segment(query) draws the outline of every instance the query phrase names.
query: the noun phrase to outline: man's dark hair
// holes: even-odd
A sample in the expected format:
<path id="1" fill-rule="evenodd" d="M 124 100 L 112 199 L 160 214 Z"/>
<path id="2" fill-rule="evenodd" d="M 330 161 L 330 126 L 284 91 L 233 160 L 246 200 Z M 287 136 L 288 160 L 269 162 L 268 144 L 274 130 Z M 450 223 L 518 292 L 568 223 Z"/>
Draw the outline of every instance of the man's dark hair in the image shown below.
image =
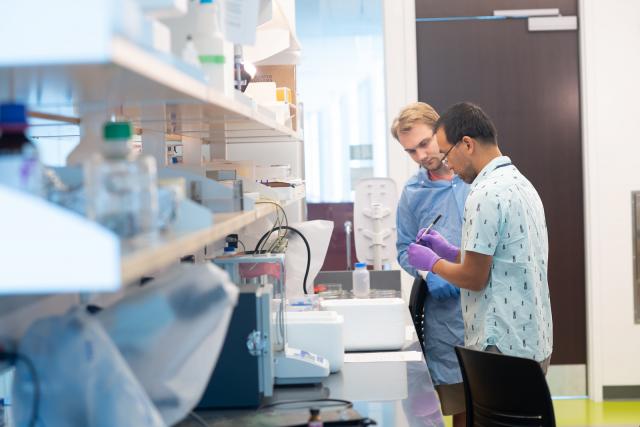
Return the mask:
<path id="1" fill-rule="evenodd" d="M 435 131 L 443 127 L 449 143 L 454 144 L 466 136 L 476 139 L 482 143 L 489 144 L 497 144 L 497 132 L 495 126 L 489 116 L 478 106 L 469 102 L 461 102 L 452 106 L 440 117 L 435 126 Z"/>

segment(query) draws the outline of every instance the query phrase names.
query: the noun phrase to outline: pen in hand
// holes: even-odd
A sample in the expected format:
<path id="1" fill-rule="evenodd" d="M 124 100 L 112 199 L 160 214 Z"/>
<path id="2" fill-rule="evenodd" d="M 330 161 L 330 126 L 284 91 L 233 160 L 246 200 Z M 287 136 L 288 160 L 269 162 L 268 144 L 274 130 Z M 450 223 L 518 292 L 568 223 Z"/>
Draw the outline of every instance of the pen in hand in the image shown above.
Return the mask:
<path id="1" fill-rule="evenodd" d="M 442 214 L 438 214 L 438 215 L 435 219 L 423 232 L 420 236 L 416 238 L 416 242 L 419 242 L 422 238 L 424 235 L 428 234 L 428 233 L 433 226 L 439 221 L 442 216 Z"/>

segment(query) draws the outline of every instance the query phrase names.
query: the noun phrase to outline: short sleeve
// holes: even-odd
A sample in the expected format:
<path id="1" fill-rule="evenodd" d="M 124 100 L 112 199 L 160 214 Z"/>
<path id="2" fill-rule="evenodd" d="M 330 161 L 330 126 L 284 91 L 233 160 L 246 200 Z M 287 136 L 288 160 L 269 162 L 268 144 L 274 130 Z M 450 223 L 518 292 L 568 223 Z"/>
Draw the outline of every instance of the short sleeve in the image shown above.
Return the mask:
<path id="1" fill-rule="evenodd" d="M 499 194 L 494 194 L 488 193 L 470 200 L 472 202 L 467 204 L 466 221 L 465 228 L 466 232 L 464 250 L 493 256 L 501 236 L 501 226 L 504 216 L 504 208 Z"/>

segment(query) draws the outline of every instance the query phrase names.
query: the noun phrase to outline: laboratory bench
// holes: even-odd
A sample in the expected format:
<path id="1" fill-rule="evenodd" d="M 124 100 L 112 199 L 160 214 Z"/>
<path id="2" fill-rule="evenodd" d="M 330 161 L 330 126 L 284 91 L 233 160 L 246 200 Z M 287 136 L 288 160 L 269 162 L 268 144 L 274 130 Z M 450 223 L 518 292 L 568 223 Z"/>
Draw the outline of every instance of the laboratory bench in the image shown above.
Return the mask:
<path id="1" fill-rule="evenodd" d="M 295 412 L 308 416 L 310 407 L 322 407 L 321 412 L 341 409 L 339 405 L 329 406 L 321 401 L 311 401 L 318 399 L 339 399 L 353 402 L 353 407 L 360 415 L 374 420 L 378 426 L 391 427 L 409 427 L 444 426 L 438 398 L 423 356 L 418 360 L 401 360 L 406 353 L 415 356 L 416 352 L 422 353 L 415 332 L 400 352 L 385 352 L 384 358 L 394 358 L 392 354 L 396 353 L 398 357 L 393 361 L 345 361 L 341 371 L 331 375 L 319 385 L 311 386 L 296 386 L 276 387 L 272 397 L 264 400 L 263 407 L 280 401 L 305 400 L 310 401 L 296 406 Z M 198 416 L 210 427 L 252 426 L 268 426 L 280 416 L 284 421 L 286 413 L 295 411 L 278 405 L 263 409 L 197 411 Z M 198 420 L 189 417 L 177 427 L 203 427 Z M 347 353 L 351 357 L 355 356 L 366 359 L 376 356 L 369 353 Z"/>

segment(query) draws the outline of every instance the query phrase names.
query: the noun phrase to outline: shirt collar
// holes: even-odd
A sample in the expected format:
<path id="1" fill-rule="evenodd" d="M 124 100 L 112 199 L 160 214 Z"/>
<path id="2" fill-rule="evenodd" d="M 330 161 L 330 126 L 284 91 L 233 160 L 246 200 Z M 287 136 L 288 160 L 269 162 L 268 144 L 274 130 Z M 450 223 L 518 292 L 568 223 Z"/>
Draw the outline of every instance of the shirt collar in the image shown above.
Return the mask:
<path id="1" fill-rule="evenodd" d="M 462 182 L 460 177 L 455 173 L 451 181 L 447 180 L 431 180 L 425 168 L 420 167 L 418 172 L 410 178 L 406 185 L 414 185 L 422 187 L 445 187 L 450 186 L 453 184 L 457 184 Z"/>
<path id="2" fill-rule="evenodd" d="M 481 182 L 488 178 L 493 171 L 497 168 L 503 165 L 511 163 L 511 159 L 507 156 L 499 156 L 490 161 L 480 172 L 473 182 L 472 187 L 474 188 Z"/>

